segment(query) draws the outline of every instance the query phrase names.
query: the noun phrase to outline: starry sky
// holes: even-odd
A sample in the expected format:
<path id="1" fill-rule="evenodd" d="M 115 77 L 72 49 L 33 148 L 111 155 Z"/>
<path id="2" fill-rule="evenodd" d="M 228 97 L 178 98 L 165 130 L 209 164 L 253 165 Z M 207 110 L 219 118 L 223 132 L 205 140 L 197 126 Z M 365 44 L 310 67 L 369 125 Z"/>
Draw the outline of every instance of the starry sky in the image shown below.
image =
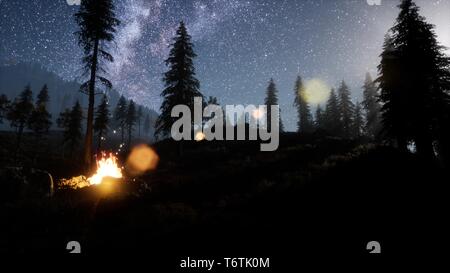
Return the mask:
<path id="1" fill-rule="evenodd" d="M 185 21 L 192 37 L 198 57 L 195 62 L 202 93 L 207 96 L 217 96 L 220 104 L 262 104 L 269 79 L 273 78 L 278 88 L 283 121 L 288 130 L 294 130 L 297 118 L 293 106 L 294 93 L 293 88 L 296 76 L 300 74 L 305 81 L 312 80 L 318 81 L 328 88 L 335 87 L 344 79 L 351 88 L 353 100 L 360 100 L 365 73 L 370 72 L 374 78 L 384 36 L 393 23 L 398 13 L 396 0 L 122 0 L 116 0 L 116 12 L 122 23 L 117 32 L 115 44 L 110 48 L 116 62 L 108 66 L 109 77 L 118 91 L 146 106 L 158 110 L 161 102 L 160 93 L 163 87 L 161 79 L 166 67 L 163 62 L 169 51 L 168 47 L 180 20 Z M 37 62 L 67 80 L 79 80 L 82 52 L 73 33 L 78 29 L 72 16 L 77 10 L 76 0 L 0 0 L 0 60 L 2 65 L 17 62 Z M 450 48 L 450 0 L 416 0 L 428 22 L 436 25 L 436 33 L 441 44 Z"/>

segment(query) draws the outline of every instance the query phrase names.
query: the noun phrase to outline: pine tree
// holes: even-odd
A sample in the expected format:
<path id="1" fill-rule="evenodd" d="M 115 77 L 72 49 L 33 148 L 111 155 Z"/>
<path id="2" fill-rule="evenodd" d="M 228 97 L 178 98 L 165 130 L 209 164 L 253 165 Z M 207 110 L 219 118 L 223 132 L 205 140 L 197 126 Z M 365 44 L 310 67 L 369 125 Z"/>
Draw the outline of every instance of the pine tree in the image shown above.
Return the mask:
<path id="1" fill-rule="evenodd" d="M 68 145 L 70 153 L 72 156 L 75 149 L 78 145 L 82 137 L 82 124 L 83 114 L 81 106 L 78 101 L 77 101 L 70 111 L 69 109 L 61 113 L 57 121 L 58 127 L 62 128 L 64 129 L 63 138 L 63 144 Z"/>
<path id="2" fill-rule="evenodd" d="M 61 111 L 60 113 L 57 119 L 56 118 L 56 123 L 58 128 L 66 128 L 70 119 L 70 115 L 71 109 L 67 108 L 69 109 L 65 109 L 62 113 Z"/>
<path id="3" fill-rule="evenodd" d="M 134 132 L 134 127 L 136 124 L 137 117 L 137 113 L 135 104 L 133 100 L 130 100 L 130 101 L 128 105 L 126 116 L 126 120 L 125 121 L 128 134 L 128 146 L 129 148 L 131 144 L 132 134 L 133 130 Z"/>
<path id="4" fill-rule="evenodd" d="M 296 106 L 298 115 L 298 121 L 297 128 L 298 132 L 307 133 L 311 132 L 313 128 L 313 121 L 311 112 L 309 104 L 306 97 L 306 93 L 300 76 L 298 76 L 296 81 L 294 90 L 295 94 L 294 106 Z"/>
<path id="5" fill-rule="evenodd" d="M 119 99 L 116 107 L 114 113 L 114 118 L 120 129 L 121 133 L 121 143 L 124 143 L 124 136 L 126 124 L 127 106 L 127 102 L 124 96 L 122 95 Z"/>
<path id="6" fill-rule="evenodd" d="M 402 109 L 406 109 L 407 101 L 402 98 L 406 96 L 405 91 L 401 87 L 400 70 L 401 72 L 399 53 L 395 48 L 392 37 L 386 35 L 381 56 L 381 62 L 378 67 L 379 73 L 379 78 L 377 79 L 381 91 L 380 96 L 380 101 L 383 103 L 381 109 L 382 128 L 383 132 L 387 137 L 395 139 L 397 145 L 400 150 L 407 151 L 407 144 L 411 139 L 411 135 L 409 131 L 408 113 Z"/>
<path id="7" fill-rule="evenodd" d="M 106 95 L 104 95 L 101 103 L 98 105 L 94 121 L 94 130 L 97 134 L 97 153 L 101 152 L 101 148 L 102 140 L 104 140 L 108 132 L 108 126 L 110 118 L 110 114 L 108 106 L 108 101 Z"/>
<path id="8" fill-rule="evenodd" d="M 207 101 L 207 105 L 219 105 L 217 97 L 211 96 L 209 96 Z"/>
<path id="9" fill-rule="evenodd" d="M 267 86 L 266 97 L 264 103 L 264 104 L 267 108 L 267 116 L 266 114 L 267 122 L 267 126 L 268 130 L 272 130 L 271 117 L 272 115 L 271 110 L 271 106 L 274 105 L 279 106 L 278 101 L 277 91 L 275 83 L 273 79 L 270 79 L 268 87 Z M 279 131 L 282 132 L 284 131 L 284 128 L 281 117 L 281 113 L 280 112 L 279 119 Z"/>
<path id="10" fill-rule="evenodd" d="M 7 115 L 7 117 L 10 122 L 10 126 L 16 129 L 16 140 L 17 138 L 16 147 L 16 151 L 19 150 L 22 138 L 23 132 L 29 120 L 34 108 L 33 101 L 33 95 L 29 85 L 28 84 L 21 93 L 17 99 L 13 102 Z"/>
<path id="11" fill-rule="evenodd" d="M 430 159 L 434 158 L 433 142 L 438 141 L 441 147 L 445 147 L 449 140 L 441 135 L 449 125 L 446 119 L 450 98 L 447 92 L 450 88 L 450 60 L 444 53 L 443 48 L 438 44 L 434 30 L 434 26 L 426 22 L 424 17 L 419 14 L 419 9 L 412 0 L 403 0 L 399 6 L 401 10 L 394 26 L 390 31 L 390 38 L 386 39 L 379 68 L 379 79 L 381 93 L 383 126 L 390 137 L 396 139 L 400 148 L 406 151 L 406 146 L 409 141 L 414 141 L 417 153 L 424 158 Z M 442 154 L 446 153 L 441 150 Z"/>
<path id="12" fill-rule="evenodd" d="M 350 91 L 348 87 L 344 81 L 342 81 L 341 85 L 338 90 L 339 109 L 341 117 L 342 133 L 343 138 L 350 138 L 352 134 L 353 122 L 355 107 L 351 99 L 351 95 Z"/>
<path id="13" fill-rule="evenodd" d="M 355 106 L 353 121 L 353 126 L 352 137 L 355 138 L 359 138 L 363 136 L 364 134 L 364 120 L 362 110 L 362 108 L 359 102 L 357 102 Z"/>
<path id="14" fill-rule="evenodd" d="M 33 131 L 35 138 L 38 143 L 40 139 L 44 134 L 48 133 L 51 126 L 52 125 L 51 116 L 47 109 L 47 105 L 49 101 L 48 87 L 45 84 L 37 96 L 37 101 L 28 121 L 28 128 Z"/>
<path id="15" fill-rule="evenodd" d="M 380 126 L 380 109 L 381 107 L 378 101 L 377 87 L 375 83 L 372 79 L 370 74 L 367 72 L 365 82 L 363 88 L 363 100 L 362 105 L 365 111 L 366 115 L 365 131 L 366 131 L 368 136 L 373 139 L 377 137 L 381 129 Z"/>
<path id="16" fill-rule="evenodd" d="M 10 102 L 9 100 L 5 94 L 1 94 L 3 95 L 0 95 L 0 124 L 3 124 L 3 119 L 6 118 L 10 106 Z"/>
<path id="17" fill-rule="evenodd" d="M 316 109 L 315 116 L 315 128 L 319 130 L 322 129 L 324 129 L 324 114 L 322 109 L 320 105 L 321 104 L 319 104 Z"/>
<path id="18" fill-rule="evenodd" d="M 79 26 L 80 30 L 75 33 L 77 35 L 79 45 L 84 49 L 84 56 L 83 61 L 84 65 L 85 75 L 89 75 L 89 80 L 81 85 L 81 91 L 87 94 L 89 98 L 87 118 L 86 134 L 84 144 L 84 153 L 83 157 L 86 167 L 90 167 L 92 160 L 93 127 L 96 83 L 98 81 L 109 89 L 112 87 L 111 82 L 103 76 L 99 75 L 105 70 L 102 66 L 105 62 L 113 62 L 113 57 L 107 52 L 106 44 L 114 40 L 114 34 L 120 22 L 116 18 L 114 8 L 113 0 L 82 0 L 79 11 L 75 14 L 75 20 Z"/>
<path id="19" fill-rule="evenodd" d="M 137 112 L 137 119 L 138 133 L 139 138 L 141 134 L 141 122 L 143 115 L 143 107 L 141 106 L 139 106 Z"/>
<path id="20" fill-rule="evenodd" d="M 150 133 L 151 123 L 150 116 L 151 115 L 147 114 L 144 121 L 143 127 L 145 135 L 148 136 Z"/>
<path id="21" fill-rule="evenodd" d="M 334 89 L 332 89 L 329 98 L 327 102 L 325 111 L 324 116 L 324 129 L 331 134 L 335 136 L 341 135 L 342 130 L 341 117 L 339 106 L 339 102 L 336 93 Z"/>
<path id="22" fill-rule="evenodd" d="M 160 109 L 161 113 L 156 122 L 156 130 L 155 135 L 166 135 L 170 133 L 173 124 L 177 118 L 171 117 L 172 108 L 176 105 L 182 104 L 188 106 L 193 114 L 194 101 L 194 97 L 204 97 L 199 90 L 200 84 L 194 75 L 196 75 L 193 60 L 197 56 L 194 52 L 191 37 L 187 31 L 184 23 L 180 21 L 180 25 L 173 40 L 169 56 L 166 61 L 166 65 L 168 65 L 169 69 L 164 75 L 163 80 L 165 84 L 165 88 L 162 92 L 163 102 Z M 181 153 L 181 145 L 180 147 L 180 155 Z"/>

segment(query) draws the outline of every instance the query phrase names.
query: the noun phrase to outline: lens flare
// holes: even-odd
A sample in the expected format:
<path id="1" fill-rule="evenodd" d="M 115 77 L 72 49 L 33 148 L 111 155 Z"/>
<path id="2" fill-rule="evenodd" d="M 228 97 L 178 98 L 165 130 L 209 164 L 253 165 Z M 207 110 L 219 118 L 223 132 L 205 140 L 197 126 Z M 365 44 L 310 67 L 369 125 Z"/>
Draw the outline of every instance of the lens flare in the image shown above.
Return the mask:
<path id="1" fill-rule="evenodd" d="M 302 96 L 305 100 L 306 101 L 311 104 L 319 104 L 324 102 L 328 99 L 330 92 L 330 87 L 323 81 L 319 79 L 315 78 L 314 79 L 308 80 L 305 84 L 304 89 L 305 87 L 303 94 L 302 92 Z"/>
<path id="2" fill-rule="evenodd" d="M 156 167 L 159 161 L 159 157 L 153 149 L 147 145 L 141 144 L 142 145 L 135 146 L 128 157 L 126 164 L 127 170 L 130 174 L 135 176 L 140 175 L 148 171 L 156 169 Z"/>
<path id="3" fill-rule="evenodd" d="M 253 110 L 252 115 L 252 117 L 256 120 L 262 119 L 263 118 L 265 113 L 264 112 L 263 110 L 258 108 L 258 109 Z"/>
<path id="4" fill-rule="evenodd" d="M 198 132 L 195 134 L 195 138 L 193 138 L 197 141 L 201 141 L 205 139 L 205 134 L 202 132 Z"/>

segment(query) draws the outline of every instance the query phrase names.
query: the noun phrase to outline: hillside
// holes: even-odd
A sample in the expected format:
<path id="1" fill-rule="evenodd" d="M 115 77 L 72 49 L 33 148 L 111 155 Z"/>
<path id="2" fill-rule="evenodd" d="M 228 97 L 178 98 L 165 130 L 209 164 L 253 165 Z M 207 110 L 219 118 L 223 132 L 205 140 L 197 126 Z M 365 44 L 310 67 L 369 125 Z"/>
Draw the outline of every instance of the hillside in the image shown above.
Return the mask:
<path id="1" fill-rule="evenodd" d="M 38 64 L 19 63 L 14 65 L 0 66 L 0 94 L 6 94 L 10 100 L 13 100 L 24 88 L 29 83 L 35 96 L 39 92 L 44 84 L 47 84 L 49 90 L 50 100 L 49 110 L 54 120 L 58 117 L 59 113 L 72 106 L 77 100 L 83 105 L 87 105 L 87 96 L 79 92 L 80 83 L 73 81 L 66 81 L 54 73 L 47 70 Z M 112 89 L 108 94 L 110 105 L 115 106 L 120 96 L 119 91 Z M 150 114 L 151 120 L 155 121 L 158 114 L 152 109 L 145 108 L 145 112 Z M 8 129 L 9 127 L 3 125 L 3 129 Z"/>

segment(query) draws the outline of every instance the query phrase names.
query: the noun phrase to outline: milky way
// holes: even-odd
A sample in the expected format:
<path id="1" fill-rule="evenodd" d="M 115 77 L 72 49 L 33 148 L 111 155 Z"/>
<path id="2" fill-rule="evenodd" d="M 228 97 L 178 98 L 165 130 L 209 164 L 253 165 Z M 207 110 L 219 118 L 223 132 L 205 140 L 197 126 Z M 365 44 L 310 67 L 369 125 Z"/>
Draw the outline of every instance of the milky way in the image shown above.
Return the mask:
<path id="1" fill-rule="evenodd" d="M 381 5 L 369 6 L 366 0 L 209 0 L 180 1 L 176 0 L 116 0 L 116 12 L 122 23 L 116 34 L 116 42 L 110 47 L 116 61 L 108 67 L 109 76 L 118 91 L 154 109 L 158 109 L 161 102 L 159 95 L 162 89 L 161 75 L 166 69 L 164 62 L 168 52 L 168 48 L 179 21 L 184 20 L 192 37 L 198 57 L 195 62 L 202 92 L 208 96 L 217 96 L 221 104 L 249 103 L 258 104 L 263 102 L 266 84 L 273 77 L 278 87 L 283 120 L 288 129 L 294 129 L 296 120 L 295 110 L 292 106 L 294 81 L 298 73 L 306 79 L 319 79 L 330 87 L 335 86 L 344 78 L 352 89 L 354 101 L 360 99 L 362 82 L 367 71 L 375 75 L 384 35 L 393 24 L 398 12 L 396 5 L 400 2 L 384 0 Z M 79 80 L 81 51 L 73 34 L 78 29 L 72 17 L 78 6 L 67 4 L 67 0 L 2 0 L 0 4 L 0 59 L 3 64 L 25 61 L 39 63 L 67 80 Z M 450 0 L 416 0 L 428 22 L 435 24 L 439 41 L 446 46 L 450 46 Z"/>

